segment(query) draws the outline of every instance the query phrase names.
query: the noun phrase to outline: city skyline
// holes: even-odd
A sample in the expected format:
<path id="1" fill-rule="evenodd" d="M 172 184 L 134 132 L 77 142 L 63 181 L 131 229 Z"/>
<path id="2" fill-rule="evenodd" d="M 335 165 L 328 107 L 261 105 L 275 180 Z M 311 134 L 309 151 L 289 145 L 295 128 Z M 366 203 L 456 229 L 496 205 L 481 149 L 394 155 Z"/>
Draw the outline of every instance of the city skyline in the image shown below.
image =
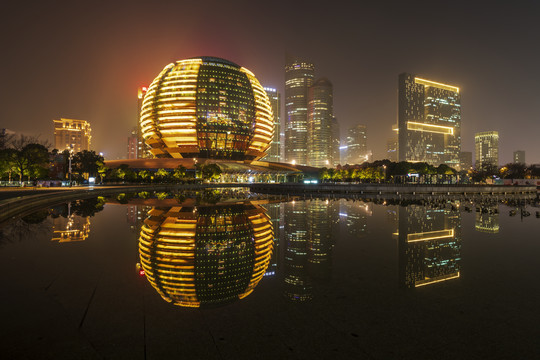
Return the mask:
<path id="1" fill-rule="evenodd" d="M 126 140 L 137 116 L 134 100 L 138 86 L 147 86 L 164 64 L 184 58 L 207 55 L 225 58 L 244 65 L 254 72 L 263 85 L 275 88 L 284 94 L 285 52 L 293 53 L 314 63 L 318 77 L 328 77 L 334 85 L 334 112 L 343 130 L 362 122 L 371 130 L 367 148 L 373 149 L 373 159 L 385 158 L 385 145 L 397 116 L 396 76 L 404 71 L 458 86 L 463 93 L 462 135 L 462 151 L 474 151 L 474 133 L 493 130 L 500 133 L 500 165 L 510 163 L 516 147 L 527 152 L 527 163 L 540 163 L 540 151 L 534 135 L 540 131 L 540 112 L 535 105 L 540 71 L 536 65 L 540 57 L 540 51 L 532 46 L 539 26 L 534 20 L 538 13 L 538 5 L 524 2 L 516 4 L 491 3 L 488 8 L 467 6 L 465 13 L 459 5 L 442 10 L 442 5 L 407 4 L 329 7 L 313 6 L 304 9 L 298 2 L 280 3 L 262 8 L 244 24 L 231 24 L 225 20 L 233 11 L 245 15 L 250 11 L 242 6 L 249 3 L 189 5 L 167 4 L 171 11 L 163 12 L 164 6 L 143 4 L 136 1 L 128 4 L 89 5 L 67 3 L 23 5 L 11 3 L 2 16 L 2 38 L 7 50 L 2 62 L 4 85 L 7 89 L 0 111 L 1 127 L 52 141 L 51 120 L 62 117 L 85 119 L 91 123 L 93 131 L 92 147 L 111 159 L 126 157 Z M 175 9 L 192 16 L 181 21 L 171 22 Z M 204 20 L 208 27 L 201 31 L 196 25 Z M 25 106 L 29 93 L 33 100 L 32 106 Z M 319 22 L 325 25 L 315 28 L 306 25 Z M 249 30 L 261 22 L 260 31 Z M 452 47 L 440 39 L 451 39 Z M 432 32 L 424 32 L 426 28 L 437 29 Z"/>

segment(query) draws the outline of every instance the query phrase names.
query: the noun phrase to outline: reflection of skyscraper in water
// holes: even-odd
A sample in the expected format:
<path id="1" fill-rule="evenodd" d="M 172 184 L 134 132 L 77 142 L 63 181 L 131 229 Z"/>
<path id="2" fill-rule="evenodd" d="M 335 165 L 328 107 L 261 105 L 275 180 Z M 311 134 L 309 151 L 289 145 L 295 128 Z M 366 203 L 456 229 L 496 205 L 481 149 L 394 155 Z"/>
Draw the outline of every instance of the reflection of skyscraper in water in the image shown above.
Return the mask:
<path id="1" fill-rule="evenodd" d="M 372 203 L 367 203 L 360 201 L 354 201 L 348 200 L 341 203 L 339 215 L 342 222 L 344 221 L 348 233 L 356 238 L 360 238 L 365 236 L 367 231 L 367 218 L 372 216 Z"/>
<path id="2" fill-rule="evenodd" d="M 140 205 L 126 204 L 126 218 L 127 222 L 130 226 L 130 229 L 138 233 L 148 212 L 152 207 L 148 205 Z"/>
<path id="3" fill-rule="evenodd" d="M 273 227 L 274 231 L 274 248 L 270 262 L 269 266 L 264 276 L 274 276 L 279 269 L 280 251 L 280 240 L 282 237 L 280 224 L 283 220 L 281 214 L 284 204 L 282 203 L 270 203 L 263 206 L 267 209 L 267 214 L 269 217 Z"/>
<path id="4" fill-rule="evenodd" d="M 83 241 L 88 238 L 90 231 L 90 216 L 81 216 L 73 214 L 71 210 L 71 203 L 67 203 L 67 215 L 64 211 L 64 216 L 60 216 L 54 213 L 56 209 L 53 209 L 52 225 L 53 235 L 51 241 L 58 241 L 59 243 Z"/>
<path id="5" fill-rule="evenodd" d="M 295 201 L 285 204 L 285 219 L 284 268 L 285 296 L 294 301 L 303 301 L 310 300 L 313 296 L 313 281 L 328 278 L 331 273 L 331 253 L 333 246 L 332 233 L 336 231 L 339 214 L 337 203 L 316 199 L 311 201 Z"/>
<path id="6" fill-rule="evenodd" d="M 497 207 L 490 207 L 488 208 L 482 208 L 481 211 L 476 212 L 475 230 L 480 232 L 489 233 L 499 233 L 499 216 Z"/>
<path id="7" fill-rule="evenodd" d="M 151 209 L 141 229 L 139 241 L 139 251 L 141 264 L 147 279 L 164 300 L 180 306 L 193 307 L 223 304 L 246 297 L 252 292 L 266 272 L 272 255 L 273 239 L 273 230 L 270 220 L 261 206 L 252 204 L 232 204 L 215 206 L 158 208 Z"/>
<path id="8" fill-rule="evenodd" d="M 460 277 L 461 248 L 461 215 L 459 211 L 452 211 L 445 209 L 432 209 L 421 206 L 411 205 L 406 207 L 399 207 L 399 264 L 400 282 L 407 287 L 417 287 L 436 283 Z"/>

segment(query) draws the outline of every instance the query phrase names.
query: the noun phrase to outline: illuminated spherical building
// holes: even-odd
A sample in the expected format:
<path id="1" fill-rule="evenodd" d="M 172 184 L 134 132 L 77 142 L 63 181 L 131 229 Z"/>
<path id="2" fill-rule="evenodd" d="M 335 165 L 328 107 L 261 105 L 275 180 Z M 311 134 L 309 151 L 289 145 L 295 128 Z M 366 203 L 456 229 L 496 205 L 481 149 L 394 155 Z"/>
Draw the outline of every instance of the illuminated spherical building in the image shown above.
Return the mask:
<path id="1" fill-rule="evenodd" d="M 143 137 L 152 154 L 157 157 L 190 158 L 206 158 L 240 160 L 257 160 L 264 156 L 271 143 L 274 134 L 273 115 L 267 95 L 260 83 L 250 71 L 234 63 L 223 59 L 211 57 L 201 57 L 177 61 L 166 66 L 148 88 L 142 104 L 140 122 Z"/>
<path id="2" fill-rule="evenodd" d="M 153 208 L 141 229 L 139 244 L 140 261 L 148 280 L 163 299 L 176 305 L 188 307 L 215 306 L 243 298 L 250 294 L 262 278 L 269 264 L 273 248 L 273 230 L 271 221 L 261 206 L 249 204 L 198 207 L 175 207 L 167 209 Z"/>

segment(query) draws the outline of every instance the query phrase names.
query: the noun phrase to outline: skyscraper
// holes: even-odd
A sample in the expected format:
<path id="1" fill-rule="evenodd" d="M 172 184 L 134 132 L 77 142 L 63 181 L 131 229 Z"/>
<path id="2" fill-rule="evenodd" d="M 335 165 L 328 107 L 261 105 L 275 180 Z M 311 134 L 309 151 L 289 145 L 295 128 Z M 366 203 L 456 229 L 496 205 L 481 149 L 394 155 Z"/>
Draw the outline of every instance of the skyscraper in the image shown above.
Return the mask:
<path id="1" fill-rule="evenodd" d="M 280 133 L 281 129 L 281 118 L 280 114 L 281 104 L 281 95 L 276 89 L 270 88 L 265 87 L 264 89 L 268 96 L 272 110 L 273 114 L 274 128 L 274 136 L 269 149 L 266 156 L 263 160 L 267 161 L 276 162 L 282 162 L 281 149 Z"/>
<path id="2" fill-rule="evenodd" d="M 475 168 L 480 169 L 486 170 L 490 167 L 498 167 L 499 162 L 498 151 L 499 136 L 497 131 L 489 131 L 485 132 L 475 133 Z"/>
<path id="3" fill-rule="evenodd" d="M 54 126 L 55 148 L 61 151 L 68 149 L 72 149 L 74 153 L 80 152 L 84 150 L 90 150 L 91 136 L 90 122 L 84 120 L 68 119 L 62 118 L 58 120 L 53 120 Z"/>
<path id="4" fill-rule="evenodd" d="M 525 151 L 521 150 L 518 150 L 513 153 L 513 159 L 514 163 L 526 164 L 525 163 Z"/>
<path id="5" fill-rule="evenodd" d="M 138 157 L 138 128 L 136 127 L 134 128 L 133 128 L 130 134 L 127 139 L 127 159 L 137 159 Z"/>
<path id="6" fill-rule="evenodd" d="M 320 78 L 308 89 L 308 97 L 307 146 L 307 164 L 316 167 L 326 167 L 333 164 L 332 153 L 332 132 L 333 106 L 333 87 L 331 82 L 325 78 Z"/>
<path id="7" fill-rule="evenodd" d="M 367 129 L 366 125 L 360 124 L 348 129 L 346 138 L 347 144 L 347 155 L 346 164 L 360 164 L 364 162 L 368 161 L 367 138 Z"/>
<path id="8" fill-rule="evenodd" d="M 314 76 L 314 65 L 306 61 L 296 58 L 287 57 L 285 69 L 285 109 L 286 113 L 285 146 L 285 161 L 298 164 L 307 164 L 307 133 L 308 88 L 312 85 Z"/>
<path id="9" fill-rule="evenodd" d="M 423 79 L 407 73 L 399 74 L 398 145 L 398 161 L 423 162 L 436 166 L 442 164 L 459 169 L 459 157 L 461 149 L 461 121 L 460 92 L 458 87 Z"/>
<path id="10" fill-rule="evenodd" d="M 147 91 L 147 87 L 140 87 L 138 90 L 137 113 L 137 148 L 136 155 L 138 159 L 152 158 L 152 155 L 150 153 L 142 135 L 141 126 L 141 110 L 144 97 Z"/>
<path id="11" fill-rule="evenodd" d="M 331 155 L 332 161 L 331 166 L 335 167 L 341 163 L 340 150 L 341 141 L 340 130 L 339 124 L 335 116 L 332 118 L 331 127 L 332 140 L 331 149 Z"/>
<path id="12" fill-rule="evenodd" d="M 437 284 L 442 282 L 460 278 L 461 256 L 461 212 L 447 209 L 430 209 L 423 206 L 411 205 L 406 207 L 400 206 L 398 210 L 399 215 L 398 219 L 399 223 L 398 239 L 399 273 L 400 281 L 403 286 L 410 288 Z"/>

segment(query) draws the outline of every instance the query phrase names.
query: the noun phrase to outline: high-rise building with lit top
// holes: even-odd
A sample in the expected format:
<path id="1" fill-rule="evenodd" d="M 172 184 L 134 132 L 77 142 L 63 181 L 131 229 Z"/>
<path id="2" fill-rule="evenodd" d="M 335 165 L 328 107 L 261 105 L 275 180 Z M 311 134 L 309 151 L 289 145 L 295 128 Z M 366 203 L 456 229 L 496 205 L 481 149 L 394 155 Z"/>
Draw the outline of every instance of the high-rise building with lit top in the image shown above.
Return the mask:
<path id="1" fill-rule="evenodd" d="M 475 134 L 475 167 L 478 169 L 486 169 L 490 167 L 494 167 L 497 168 L 499 163 L 498 146 L 499 148 L 499 136 L 497 131 L 489 131 L 485 132 L 480 132 Z"/>
<path id="2" fill-rule="evenodd" d="M 265 87 L 264 89 L 266 92 L 272 109 L 274 126 L 274 136 L 271 143 L 270 147 L 267 152 L 267 154 L 264 158 L 265 161 L 278 162 L 282 161 L 280 132 L 281 130 L 281 95 L 276 89 L 272 88 Z"/>
<path id="3" fill-rule="evenodd" d="M 54 126 L 55 148 L 60 151 L 72 149 L 74 153 L 80 152 L 84 150 L 90 150 L 91 138 L 91 130 L 89 121 L 63 118 L 58 120 L 53 120 Z"/>
<path id="4" fill-rule="evenodd" d="M 347 144 L 347 155 L 346 164 L 360 164 L 364 162 L 368 161 L 367 138 L 367 129 L 366 125 L 359 124 L 348 129 L 346 138 Z"/>
<path id="5" fill-rule="evenodd" d="M 459 157 L 461 150 L 461 95 L 458 87 L 420 78 L 408 73 L 399 74 L 398 125 L 398 161 L 423 162 L 436 166 L 444 164 L 459 170 Z"/>
<path id="6" fill-rule="evenodd" d="M 308 92 L 307 151 L 307 165 L 317 167 L 326 167 L 330 166 L 335 162 L 332 158 L 332 130 L 333 108 L 333 87 L 331 82 L 325 78 L 321 78 L 316 81 L 309 87 Z"/>
<path id="7" fill-rule="evenodd" d="M 285 72 L 285 114 L 286 118 L 285 131 L 285 161 L 297 164 L 307 164 L 308 102 L 308 90 L 313 82 L 315 69 L 312 63 L 296 58 L 287 57 L 286 61 Z"/>
<path id="8" fill-rule="evenodd" d="M 516 150 L 518 151 L 514 151 L 513 156 L 513 162 L 517 164 L 525 164 L 525 151 L 521 150 Z"/>

